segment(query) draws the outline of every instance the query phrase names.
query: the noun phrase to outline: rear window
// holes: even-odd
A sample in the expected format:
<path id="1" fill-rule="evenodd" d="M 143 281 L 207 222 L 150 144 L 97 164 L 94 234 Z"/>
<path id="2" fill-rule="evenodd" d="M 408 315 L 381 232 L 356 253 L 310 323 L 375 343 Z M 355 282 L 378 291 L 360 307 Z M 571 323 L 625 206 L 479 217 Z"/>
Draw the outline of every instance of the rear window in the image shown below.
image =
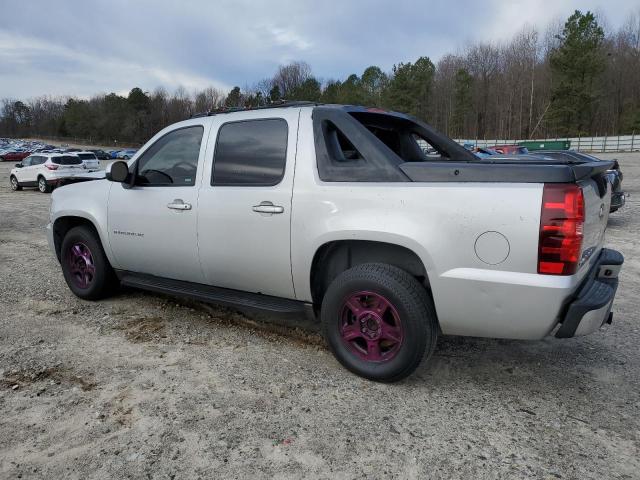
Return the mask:
<path id="1" fill-rule="evenodd" d="M 68 155 L 70 156 L 64 156 L 52 157 L 51 159 L 52 163 L 54 163 L 60 165 L 77 165 L 82 164 L 82 160 L 78 157 L 76 156 L 72 156 Z"/>
<path id="2" fill-rule="evenodd" d="M 82 160 L 90 160 L 97 159 L 96 155 L 92 153 L 78 153 L 77 156 Z"/>
<path id="3" fill-rule="evenodd" d="M 287 148 L 288 128 L 287 122 L 283 119 L 263 119 L 226 123 L 220 127 L 215 153 L 212 185 L 272 186 L 278 184 L 284 175 Z"/>

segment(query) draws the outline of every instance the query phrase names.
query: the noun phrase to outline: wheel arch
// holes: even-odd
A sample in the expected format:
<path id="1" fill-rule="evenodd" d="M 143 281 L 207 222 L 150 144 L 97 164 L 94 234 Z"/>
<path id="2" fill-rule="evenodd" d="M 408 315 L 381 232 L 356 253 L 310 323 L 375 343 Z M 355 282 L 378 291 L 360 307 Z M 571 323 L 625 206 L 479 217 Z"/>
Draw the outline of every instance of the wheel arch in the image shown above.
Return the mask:
<path id="1" fill-rule="evenodd" d="M 319 308 L 325 293 L 330 283 L 342 272 L 357 265 L 367 263 L 383 263 L 395 266 L 406 271 L 419 280 L 431 296 L 431 289 L 426 266 L 417 253 L 408 247 L 384 241 L 364 240 L 344 240 L 327 241 L 317 249 L 313 257 L 309 276 L 311 296 L 315 308 Z"/>
<path id="2" fill-rule="evenodd" d="M 85 217 L 73 215 L 65 215 L 57 218 L 52 224 L 54 248 L 57 259 L 60 261 L 61 255 L 61 248 L 64 237 L 68 231 L 77 226 L 87 226 L 93 230 L 106 253 L 107 250 L 98 230 L 92 220 Z"/>

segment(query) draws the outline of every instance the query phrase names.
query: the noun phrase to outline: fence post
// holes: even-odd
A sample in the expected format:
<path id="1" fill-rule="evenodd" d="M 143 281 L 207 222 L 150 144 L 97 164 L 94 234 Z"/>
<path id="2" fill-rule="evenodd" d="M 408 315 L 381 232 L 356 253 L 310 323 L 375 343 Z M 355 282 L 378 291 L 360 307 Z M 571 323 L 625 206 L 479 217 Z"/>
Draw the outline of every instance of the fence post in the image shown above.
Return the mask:
<path id="1" fill-rule="evenodd" d="M 579 133 L 578 142 L 577 150 L 580 151 L 580 145 L 581 137 Z"/>
<path id="2" fill-rule="evenodd" d="M 634 145 L 634 143 L 635 131 L 632 132 L 631 147 L 631 151 L 633 151 Z"/>
<path id="3" fill-rule="evenodd" d="M 618 135 L 617 140 L 617 145 L 616 149 L 619 153 L 620 149 L 620 135 Z"/>
<path id="4" fill-rule="evenodd" d="M 602 152 L 605 153 L 606 153 L 607 136 L 606 134 L 605 134 L 603 146 Z"/>

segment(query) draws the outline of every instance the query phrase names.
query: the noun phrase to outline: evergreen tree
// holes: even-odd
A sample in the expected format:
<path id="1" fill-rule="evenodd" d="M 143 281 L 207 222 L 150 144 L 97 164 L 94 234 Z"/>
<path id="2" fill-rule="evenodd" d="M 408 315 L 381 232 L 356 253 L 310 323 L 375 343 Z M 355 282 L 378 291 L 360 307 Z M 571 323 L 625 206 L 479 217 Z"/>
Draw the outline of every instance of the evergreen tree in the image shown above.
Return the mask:
<path id="1" fill-rule="evenodd" d="M 272 102 L 276 102 L 280 100 L 281 98 L 281 94 L 279 86 L 276 83 L 271 89 L 269 93 L 269 101 Z"/>
<path id="2" fill-rule="evenodd" d="M 313 77 L 309 77 L 311 78 L 306 79 L 302 84 L 294 88 L 290 93 L 287 99 L 290 100 L 303 100 L 316 102 L 320 100 L 321 94 L 321 84 Z"/>
<path id="3" fill-rule="evenodd" d="M 577 10 L 569 18 L 565 24 L 562 34 L 558 36 L 561 44 L 551 53 L 550 62 L 552 73 L 552 89 L 550 113 L 551 120 L 557 124 L 558 129 L 562 134 L 569 135 L 585 134 L 588 130 L 593 117 L 594 105 L 598 95 L 596 89 L 596 79 L 605 69 L 605 58 L 603 50 L 604 32 L 591 12 L 584 14 Z"/>
<path id="4" fill-rule="evenodd" d="M 451 129 L 451 134 L 456 138 L 464 135 L 465 119 L 472 106 L 471 104 L 472 98 L 471 92 L 473 79 L 466 69 L 461 68 L 456 71 L 454 82 L 454 88 L 453 109 Z"/>
<path id="5" fill-rule="evenodd" d="M 242 106 L 242 97 L 241 92 L 239 87 L 235 86 L 228 94 L 225 100 L 225 106 L 228 108 L 234 108 Z"/>
<path id="6" fill-rule="evenodd" d="M 377 66 L 370 66 L 363 72 L 360 83 L 360 86 L 362 90 L 362 97 L 365 105 L 377 106 L 381 106 L 381 96 L 383 91 L 387 84 L 388 79 L 384 72 Z"/>
<path id="7" fill-rule="evenodd" d="M 393 75 L 385 92 L 383 100 L 386 107 L 391 109 L 409 113 L 422 119 L 426 119 L 430 100 L 430 96 L 435 70 L 435 66 L 428 57 L 420 57 L 414 64 L 410 63 L 401 63 L 393 66 Z"/>

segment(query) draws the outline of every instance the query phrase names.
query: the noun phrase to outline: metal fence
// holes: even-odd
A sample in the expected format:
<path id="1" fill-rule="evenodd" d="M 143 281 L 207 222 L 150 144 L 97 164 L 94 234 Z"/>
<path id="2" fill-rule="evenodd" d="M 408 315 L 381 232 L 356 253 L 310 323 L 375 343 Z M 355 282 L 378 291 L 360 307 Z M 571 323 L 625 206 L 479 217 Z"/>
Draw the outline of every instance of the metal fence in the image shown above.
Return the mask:
<path id="1" fill-rule="evenodd" d="M 481 148 L 491 147 L 497 145 L 512 145 L 521 142 L 529 142 L 533 141 L 542 143 L 550 141 L 560 141 L 569 140 L 571 144 L 570 148 L 573 149 L 588 152 L 625 152 L 640 151 L 640 135 L 632 134 L 633 135 L 611 136 L 579 137 L 565 138 L 557 138 L 535 139 L 530 140 L 524 139 L 515 140 L 513 139 L 461 139 L 455 140 L 461 144 L 472 144 Z"/>

